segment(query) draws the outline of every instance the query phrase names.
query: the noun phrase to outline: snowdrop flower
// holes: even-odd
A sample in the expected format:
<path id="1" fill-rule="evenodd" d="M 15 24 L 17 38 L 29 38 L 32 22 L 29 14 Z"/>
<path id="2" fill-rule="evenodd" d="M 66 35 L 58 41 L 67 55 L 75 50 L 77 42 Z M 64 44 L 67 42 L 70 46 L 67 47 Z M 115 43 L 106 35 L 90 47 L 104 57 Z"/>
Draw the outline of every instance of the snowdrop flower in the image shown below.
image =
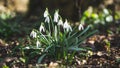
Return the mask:
<path id="1" fill-rule="evenodd" d="M 50 21 L 48 9 L 46 7 L 45 13 L 44 11 L 45 22 L 49 23 Z"/>
<path id="2" fill-rule="evenodd" d="M 109 11 L 107 9 L 103 9 L 103 12 L 107 15 L 109 15 Z"/>
<path id="3" fill-rule="evenodd" d="M 42 32 L 45 32 L 45 29 L 42 22 L 39 29 L 40 32 L 44 31 Z"/>
<path id="4" fill-rule="evenodd" d="M 50 21 L 50 19 L 48 15 L 45 19 L 45 22 L 49 23 Z"/>
<path id="5" fill-rule="evenodd" d="M 60 20 L 59 20 L 57 25 L 59 25 L 63 26 L 63 22 L 61 18 Z"/>
<path id="6" fill-rule="evenodd" d="M 72 31 L 72 29 L 70 25 L 69 25 L 67 20 L 66 19 L 64 25 L 63 23 L 63 27 L 68 33 L 68 31 Z"/>
<path id="7" fill-rule="evenodd" d="M 110 15 L 106 17 L 106 21 L 108 22 L 112 22 L 113 21 L 113 17 Z"/>
<path id="8" fill-rule="evenodd" d="M 30 33 L 30 35 L 32 38 L 36 38 L 37 34 L 34 30 Z"/>
<path id="9" fill-rule="evenodd" d="M 38 49 L 41 44 L 37 39 L 36 46 Z"/>
<path id="10" fill-rule="evenodd" d="M 78 29 L 79 30 L 83 30 L 84 28 L 82 24 L 79 24 Z"/>
<path id="11" fill-rule="evenodd" d="M 49 15 L 49 14 L 47 7 L 44 13 L 44 17 L 48 17 Z"/>
<path id="12" fill-rule="evenodd" d="M 60 11 L 56 10 L 54 14 L 54 22 L 58 22 L 59 17 L 59 13 L 58 12 Z"/>
<path id="13" fill-rule="evenodd" d="M 25 49 L 30 49 L 30 47 L 25 47 Z"/>

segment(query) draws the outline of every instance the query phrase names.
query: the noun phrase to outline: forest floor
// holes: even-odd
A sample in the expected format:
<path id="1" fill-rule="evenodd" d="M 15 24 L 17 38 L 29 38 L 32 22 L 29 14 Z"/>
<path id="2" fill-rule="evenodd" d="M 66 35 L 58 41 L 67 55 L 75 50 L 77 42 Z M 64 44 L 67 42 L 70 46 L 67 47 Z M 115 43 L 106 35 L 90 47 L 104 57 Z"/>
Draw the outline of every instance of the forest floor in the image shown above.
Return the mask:
<path id="1" fill-rule="evenodd" d="M 86 45 L 88 45 L 96 49 L 97 50 L 94 50 L 92 55 L 87 58 L 88 59 L 79 60 L 80 58 L 75 59 L 78 60 L 74 63 L 72 64 L 74 65 L 70 65 L 70 67 L 75 67 L 79 68 L 90 67 L 94 68 L 98 67 L 98 68 L 100 67 L 107 68 L 105 67 L 110 68 L 114 68 L 112 67 L 116 68 L 120 67 L 120 35 L 116 35 L 107 37 L 103 35 L 95 35 L 88 40 L 87 41 Z M 17 60 L 20 56 L 12 57 L 7 54 L 11 52 L 10 51 L 15 47 L 15 44 L 17 47 L 17 42 L 12 42 L 12 43 L 10 46 L 8 43 L 8 46 L 2 46 L 2 44 L 1 43 L 3 43 L 2 40 L 0 40 L 1 44 L 0 42 L 0 57 L 1 55 L 0 61 L 1 59 L 0 66 L 7 64 L 5 65 L 11 66 L 11 63 L 16 62 L 14 67 L 12 68 L 16 67 L 25 68 L 26 66 L 25 64 L 21 63 L 18 63 Z M 48 61 L 50 62 L 46 64 L 49 67 L 56 67 L 60 64 L 61 66 L 61 63 L 57 63 L 57 61 Z M 37 65 L 35 64 L 37 60 L 37 58 L 35 58 L 31 60 L 32 61 L 28 63 L 31 63 L 27 65 L 29 68 L 33 68 L 32 67 Z M 109 51 L 105 44 L 104 41 L 106 39 L 111 39 L 111 45 Z M 42 65 L 46 65 L 44 64 L 42 64 Z M 94 45 L 93 43 L 94 41 Z M 69 67 L 69 65 L 67 66 Z"/>
<path id="2" fill-rule="evenodd" d="M 92 55 L 84 59 L 78 58 L 74 59 L 77 60 L 71 65 L 67 65 L 68 68 L 102 68 L 100 67 L 105 68 L 120 68 L 120 34 L 108 34 L 102 33 L 100 34 L 96 34 L 91 37 L 88 39 L 86 41 L 83 45 L 84 46 L 88 46 L 92 48 L 93 48 L 93 50 Z M 3 41 L 5 40 L 0 39 L 0 67 L 4 66 L 7 65 L 5 66 L 10 66 L 10 68 L 33 68 L 37 66 L 40 66 L 44 68 L 46 66 L 50 68 L 59 68 L 59 66 L 63 68 L 66 68 L 66 65 L 63 65 L 61 61 L 51 61 L 49 60 L 51 59 L 46 59 L 50 61 L 47 61 L 44 60 L 43 64 L 37 64 L 36 62 L 38 58 L 39 57 L 36 57 L 29 62 L 29 64 L 27 64 L 21 63 L 17 61 L 20 56 L 10 56 L 10 52 L 11 53 L 13 48 L 15 48 L 18 44 L 19 46 L 19 42 L 16 40 L 8 42 Z M 105 42 L 106 39 L 109 42 Z M 25 41 L 28 41 L 26 40 L 25 39 L 24 37 L 24 40 Z M 110 47 L 108 46 L 110 43 Z M 3 67 L 6 68 L 8 67 Z M 19 55 L 19 52 L 18 53 Z"/>

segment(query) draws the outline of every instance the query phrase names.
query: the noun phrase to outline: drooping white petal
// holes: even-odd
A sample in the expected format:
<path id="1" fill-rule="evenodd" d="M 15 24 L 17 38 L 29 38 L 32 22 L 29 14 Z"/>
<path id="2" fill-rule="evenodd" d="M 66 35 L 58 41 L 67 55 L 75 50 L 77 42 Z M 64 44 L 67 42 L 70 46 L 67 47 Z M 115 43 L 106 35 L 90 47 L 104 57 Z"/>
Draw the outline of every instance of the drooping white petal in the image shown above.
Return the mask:
<path id="1" fill-rule="evenodd" d="M 30 34 L 30 35 L 32 38 L 36 38 L 37 37 L 37 33 L 33 30 Z"/>
<path id="2" fill-rule="evenodd" d="M 46 7 L 45 13 L 44 11 L 45 22 L 49 23 L 50 21 L 48 9 Z"/>
<path id="3" fill-rule="evenodd" d="M 79 30 L 83 30 L 84 28 L 82 24 L 79 24 L 78 29 Z"/>
<path id="4" fill-rule="evenodd" d="M 59 20 L 57 25 L 59 25 L 63 26 L 63 22 L 61 18 L 60 20 Z"/>
<path id="5" fill-rule="evenodd" d="M 47 7 L 44 13 L 44 17 L 47 17 L 49 14 Z"/>
<path id="6" fill-rule="evenodd" d="M 68 21 L 66 19 L 65 22 L 63 26 L 63 28 L 68 28 L 69 26 Z"/>
<path id="7" fill-rule="evenodd" d="M 54 16 L 54 22 L 58 22 L 59 18 L 59 13 L 58 12 L 60 11 L 55 11 Z"/>
<path id="8" fill-rule="evenodd" d="M 37 39 L 36 46 L 38 49 L 41 45 L 41 44 Z"/>
<path id="9" fill-rule="evenodd" d="M 72 27 L 70 26 L 66 29 L 68 31 L 66 32 L 72 31 Z"/>
<path id="10" fill-rule="evenodd" d="M 39 30 L 41 33 L 42 31 L 45 32 L 45 29 L 42 23 L 41 24 Z"/>
<path id="11" fill-rule="evenodd" d="M 67 20 L 66 19 L 64 25 L 63 23 L 63 27 L 68 33 L 68 31 L 72 31 L 72 29 L 70 25 L 69 25 Z"/>
<path id="12" fill-rule="evenodd" d="M 50 19 L 48 15 L 45 19 L 45 22 L 49 23 L 50 21 Z"/>

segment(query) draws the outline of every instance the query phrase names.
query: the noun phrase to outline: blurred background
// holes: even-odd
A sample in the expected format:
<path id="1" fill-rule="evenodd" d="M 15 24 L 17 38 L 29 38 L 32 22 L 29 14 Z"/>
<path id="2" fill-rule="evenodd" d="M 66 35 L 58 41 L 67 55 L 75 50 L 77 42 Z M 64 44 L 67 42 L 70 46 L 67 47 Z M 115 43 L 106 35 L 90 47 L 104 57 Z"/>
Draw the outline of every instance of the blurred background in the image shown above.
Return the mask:
<path id="1" fill-rule="evenodd" d="M 28 29 L 31 28 L 35 27 L 35 28 L 39 26 L 39 22 L 43 21 L 43 14 L 46 8 L 48 8 L 50 13 L 50 14 L 54 15 L 53 14 L 56 9 L 60 9 L 59 10 L 60 15 L 64 18 L 66 18 L 73 23 L 79 22 L 83 22 L 88 24 L 92 24 L 94 28 L 94 26 L 98 28 L 102 26 L 97 26 L 101 24 L 108 27 L 109 24 L 106 24 L 106 22 L 112 22 L 112 26 L 116 21 L 118 26 L 120 15 L 120 0 L 0 0 L 0 34 L 3 38 L 4 36 L 7 37 L 13 35 L 16 33 L 21 33 L 23 35 L 25 33 L 30 33 L 28 32 L 32 29 Z M 104 30 L 103 28 L 102 30 Z M 7 35 L 6 33 L 7 31 Z M 94 24 L 96 25 L 93 25 Z"/>
<path id="2" fill-rule="evenodd" d="M 40 16 L 42 14 L 46 7 L 49 8 L 50 12 L 52 12 L 56 9 L 59 9 L 60 10 L 60 14 L 65 18 L 67 18 L 73 21 L 77 21 L 81 20 L 79 19 L 81 15 L 82 15 L 84 11 L 88 9 L 89 6 L 90 8 L 90 6 L 95 9 L 102 9 L 106 8 L 110 10 L 114 13 L 114 11 L 120 12 L 120 0 L 0 0 L 0 13 L 4 12 L 9 13 L 16 13 L 16 15 L 23 15 L 28 17 L 33 16 Z"/>

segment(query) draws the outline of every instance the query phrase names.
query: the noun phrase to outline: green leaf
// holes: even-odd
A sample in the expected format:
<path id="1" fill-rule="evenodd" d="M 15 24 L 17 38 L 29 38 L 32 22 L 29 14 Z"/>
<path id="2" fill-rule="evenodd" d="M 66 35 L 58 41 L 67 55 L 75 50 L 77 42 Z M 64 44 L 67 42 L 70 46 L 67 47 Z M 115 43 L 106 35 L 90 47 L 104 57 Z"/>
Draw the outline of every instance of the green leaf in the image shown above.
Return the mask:
<path id="1" fill-rule="evenodd" d="M 43 54 L 43 55 L 39 57 L 38 62 L 39 63 L 41 63 L 43 59 L 46 55 L 47 54 Z"/>
<path id="2" fill-rule="evenodd" d="M 30 53 L 30 57 L 32 58 L 39 54 L 41 52 L 39 51 L 34 51 Z"/>
<path id="3" fill-rule="evenodd" d="M 68 36 L 68 40 L 76 37 L 79 37 L 89 30 L 90 26 L 89 26 L 81 32 L 80 31 L 78 32 L 73 33 L 69 38 Z"/>
<path id="4" fill-rule="evenodd" d="M 91 36 L 97 32 L 99 31 L 97 30 L 93 31 L 88 33 L 82 37 L 79 38 L 82 38 L 78 41 L 78 45 L 79 45 L 87 38 Z"/>
<path id="5" fill-rule="evenodd" d="M 75 44 L 79 43 L 78 42 L 78 38 L 76 36 L 75 40 Z"/>
<path id="6" fill-rule="evenodd" d="M 79 37 L 85 33 L 90 29 L 90 26 L 86 26 L 88 27 L 85 29 L 77 36 L 75 37 Z"/>
<path id="7" fill-rule="evenodd" d="M 84 48 L 79 48 L 75 46 L 72 46 L 68 48 L 68 50 L 77 51 L 86 51 L 86 49 Z"/>
<path id="8" fill-rule="evenodd" d="M 53 45 L 49 45 L 45 50 L 45 52 L 49 50 L 49 48 L 53 47 L 51 46 Z"/>

